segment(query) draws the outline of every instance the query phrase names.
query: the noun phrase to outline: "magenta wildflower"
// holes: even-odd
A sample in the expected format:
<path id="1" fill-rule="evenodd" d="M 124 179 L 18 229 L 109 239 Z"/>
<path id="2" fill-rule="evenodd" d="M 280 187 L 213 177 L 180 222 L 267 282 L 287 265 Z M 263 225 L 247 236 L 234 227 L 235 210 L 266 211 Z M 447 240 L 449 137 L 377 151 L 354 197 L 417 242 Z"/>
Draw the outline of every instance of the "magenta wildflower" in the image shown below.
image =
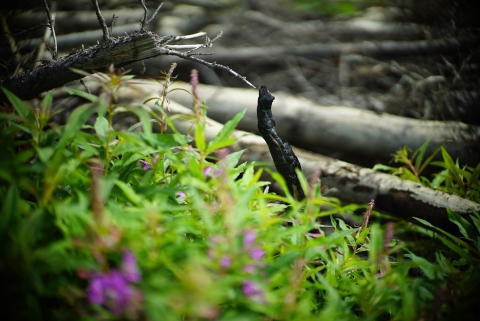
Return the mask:
<path id="1" fill-rule="evenodd" d="M 186 194 L 180 191 L 176 193 L 176 197 L 181 197 L 185 198 L 186 196 Z"/>
<path id="2" fill-rule="evenodd" d="M 242 286 L 244 294 L 249 298 L 254 301 L 260 303 L 265 303 L 265 299 L 264 298 L 262 289 L 254 282 L 250 280 L 245 280 L 247 281 L 244 281 Z"/>
<path id="3" fill-rule="evenodd" d="M 99 305 L 105 304 L 111 311 L 117 314 L 121 313 L 127 305 L 129 298 L 130 289 L 127 282 L 121 273 L 116 270 L 112 270 L 110 273 L 97 275 L 91 280 L 87 293 L 88 300 L 93 303 Z"/>
<path id="4" fill-rule="evenodd" d="M 220 260 L 220 266 L 222 269 L 226 269 L 231 266 L 232 260 L 231 262 L 231 258 L 227 255 L 223 255 Z"/>
<path id="5" fill-rule="evenodd" d="M 135 257 L 132 253 L 128 251 L 124 251 L 123 253 L 122 264 L 121 272 L 123 276 L 127 281 L 135 283 L 139 282 L 141 278 L 141 275 L 137 265 L 137 261 Z"/>
<path id="6" fill-rule="evenodd" d="M 145 171 L 149 169 L 151 164 L 147 161 L 145 160 L 140 160 L 140 163 L 143 164 L 142 169 Z M 154 155 L 156 156 L 153 156 L 153 163 L 156 164 L 158 159 L 158 155 Z"/>
<path id="7" fill-rule="evenodd" d="M 224 172 L 222 169 L 215 171 L 214 172 L 214 168 L 211 166 L 207 166 L 203 171 L 203 175 L 206 177 L 210 177 L 208 176 L 212 175 L 217 178 L 217 177 L 221 176 Z"/>
<path id="8" fill-rule="evenodd" d="M 263 258 L 265 254 L 264 250 L 263 250 L 259 248 L 255 248 L 251 250 L 250 251 L 250 255 L 252 259 L 257 261 L 262 259 Z"/>
<path id="9" fill-rule="evenodd" d="M 196 100 L 200 100 L 200 98 L 198 92 L 199 79 L 198 78 L 198 72 L 196 69 L 192 69 L 190 76 L 190 81 L 192 88 L 193 93 Z"/>
<path id="10" fill-rule="evenodd" d="M 103 291 L 104 291 L 103 279 L 104 277 L 100 275 L 101 276 L 96 276 L 91 279 L 89 287 L 87 291 L 87 297 L 89 301 L 95 304 L 99 305 L 103 304 L 105 299 Z"/>
<path id="11" fill-rule="evenodd" d="M 141 275 L 137 265 L 137 261 L 134 255 L 128 251 L 123 251 L 122 263 L 120 271 L 116 269 L 112 269 L 107 273 L 97 273 L 90 276 L 91 280 L 87 292 L 87 298 L 91 303 L 99 305 L 104 305 L 115 314 L 120 314 L 134 301 L 139 301 L 140 294 L 130 286 L 130 282 L 135 283 L 140 281 Z"/>
<path id="12" fill-rule="evenodd" d="M 213 167 L 211 166 L 207 167 L 203 170 L 203 175 L 206 177 L 208 177 L 213 170 Z"/>
<path id="13" fill-rule="evenodd" d="M 244 248 L 248 248 L 251 247 L 256 239 L 256 235 L 257 236 L 255 232 L 251 230 L 247 230 L 244 235 L 243 244 Z"/>
<path id="14" fill-rule="evenodd" d="M 149 162 L 144 160 L 140 160 L 140 163 L 143 164 L 142 169 L 145 171 L 149 169 L 150 168 L 150 164 Z"/>
<path id="15" fill-rule="evenodd" d="M 256 266 L 254 265 L 248 264 L 244 266 L 243 266 L 242 270 L 247 273 L 251 273 L 255 272 L 256 268 Z"/>

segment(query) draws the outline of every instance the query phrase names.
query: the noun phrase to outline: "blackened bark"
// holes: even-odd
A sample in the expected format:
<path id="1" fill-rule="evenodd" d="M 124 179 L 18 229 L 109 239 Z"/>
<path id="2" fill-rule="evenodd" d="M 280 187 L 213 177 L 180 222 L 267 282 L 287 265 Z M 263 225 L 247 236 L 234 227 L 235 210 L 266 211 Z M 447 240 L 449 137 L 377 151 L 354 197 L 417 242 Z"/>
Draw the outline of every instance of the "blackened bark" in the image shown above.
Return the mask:
<path id="1" fill-rule="evenodd" d="M 267 87 L 261 86 L 259 90 L 257 109 L 258 129 L 268 146 L 276 168 L 279 173 L 283 176 L 287 184 L 289 191 L 297 200 L 301 200 L 305 198 L 304 192 L 300 184 L 296 171 L 297 167 L 301 171 L 301 165 L 287 140 L 280 138 L 276 132 L 275 128 L 276 124 L 273 118 L 271 109 L 273 101 L 275 97 L 269 93 Z"/>

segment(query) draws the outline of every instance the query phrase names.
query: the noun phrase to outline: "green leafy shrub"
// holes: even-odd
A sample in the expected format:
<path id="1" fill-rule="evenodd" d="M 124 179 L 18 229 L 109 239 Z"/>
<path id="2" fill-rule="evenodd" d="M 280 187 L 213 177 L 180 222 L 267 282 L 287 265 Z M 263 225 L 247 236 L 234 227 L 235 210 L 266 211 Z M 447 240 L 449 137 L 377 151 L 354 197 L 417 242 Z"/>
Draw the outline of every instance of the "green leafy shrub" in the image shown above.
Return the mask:
<path id="1" fill-rule="evenodd" d="M 119 87 L 128 85 L 131 77 L 112 72 L 100 75 L 105 93 L 98 97 L 79 91 L 69 91 L 90 101 L 76 108 L 63 127 L 50 122 L 52 95 L 47 93 L 38 111 L 4 90 L 14 109 L 0 113 L 2 152 L 0 156 L 0 283 L 5 294 L 3 314 L 9 320 L 315 320 L 323 319 L 410 320 L 433 316 L 452 315 L 459 307 L 468 312 L 476 305 L 464 298 L 478 293 L 478 277 L 474 272 L 479 263 L 478 246 L 479 216 L 469 225 L 451 213 L 465 232 L 466 240 L 403 223 L 381 225 L 369 222 L 374 204 L 341 206 L 338 200 L 322 197 L 319 184 L 299 176 L 308 198 L 299 203 L 289 194 L 282 177 L 272 172 L 272 177 L 280 184 L 286 196 L 269 193 L 267 183 L 260 180 L 263 168 L 253 163 L 239 163 L 242 152 L 231 153 L 222 159 L 214 159 L 213 152 L 234 142 L 230 135 L 243 114 L 236 115 L 211 142 L 207 142 L 204 135 L 206 108 L 196 99 L 193 136 L 178 134 L 170 118 L 165 113 L 164 97 L 153 100 L 155 107 L 143 105 L 128 107 L 117 105 L 115 94 Z M 114 114 L 133 112 L 141 122 L 128 130 L 115 132 L 112 121 Z M 366 207 L 363 226 L 353 228 L 331 214 L 355 211 Z M 332 233 L 326 233 L 321 217 L 330 218 Z M 152 121 L 162 123 L 159 134 L 152 129 Z M 437 246 L 433 256 L 426 250 L 430 244 Z M 426 258 L 415 255 L 409 246 L 423 253 Z M 169 88 L 172 70 L 164 76 Z M 421 248 L 411 237 L 423 238 Z M 85 124 L 92 116 L 95 120 L 93 127 Z M 420 278 L 411 275 L 419 267 Z M 163 133 L 166 125 L 174 134 Z"/>
<path id="2" fill-rule="evenodd" d="M 442 146 L 424 160 L 425 152 L 429 142 L 427 141 L 409 157 L 410 148 L 404 147 L 393 154 L 392 162 L 404 164 L 399 167 L 393 167 L 381 164 L 378 164 L 373 167 L 374 170 L 388 171 L 391 175 L 396 175 L 403 179 L 413 181 L 417 183 L 471 200 L 480 203 L 480 163 L 476 167 L 464 166 L 460 166 L 458 160 L 455 163 L 443 146 Z M 444 168 L 440 172 L 433 174 L 433 179 L 429 180 L 429 178 L 420 174 L 430 165 Z M 438 154 L 440 150 L 444 161 L 433 161 L 434 157 Z"/>

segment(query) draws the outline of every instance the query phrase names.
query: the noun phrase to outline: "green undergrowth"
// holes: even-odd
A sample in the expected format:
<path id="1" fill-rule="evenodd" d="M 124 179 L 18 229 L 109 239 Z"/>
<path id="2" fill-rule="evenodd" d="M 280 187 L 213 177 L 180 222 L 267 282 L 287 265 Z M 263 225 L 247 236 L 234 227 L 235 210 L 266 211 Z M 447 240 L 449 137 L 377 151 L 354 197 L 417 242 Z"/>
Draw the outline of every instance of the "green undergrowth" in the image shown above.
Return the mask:
<path id="1" fill-rule="evenodd" d="M 74 109 L 65 125 L 52 123 L 52 95 L 48 93 L 37 108 L 26 104 L 4 89 L 13 108 L 4 107 L 0 117 L 2 151 L 0 155 L 0 280 L 2 291 L 2 315 L 8 320 L 378 320 L 448 319 L 462 311 L 463 319 L 473 319 L 478 311 L 480 247 L 480 216 L 472 216 L 473 225 L 450 212 L 451 219 L 459 225 L 464 237 L 458 238 L 428 226 L 428 221 L 417 225 L 400 222 L 381 224 L 374 219 L 381 215 L 373 210 L 374 203 L 342 206 L 338 200 L 321 196 L 320 183 L 300 177 L 307 198 L 299 203 L 290 195 L 281 176 L 271 173 L 287 196 L 282 196 L 269 192 L 269 182 L 260 181 L 261 173 L 268 170 L 259 164 L 240 162 L 242 151 L 228 154 L 217 151 L 236 142 L 230 136 L 244 112 L 234 117 L 212 141 L 207 141 L 204 134 L 206 109 L 197 96 L 193 76 L 194 114 L 190 120 L 196 124 L 190 134 L 177 133 L 173 121 L 181 116 L 168 116 L 165 112 L 172 69 L 160 83 L 166 89 L 164 95 L 149 101 L 150 105 L 120 106 L 115 99 L 118 88 L 129 85 L 132 77 L 112 72 L 97 76 L 104 89 L 100 97 L 74 90 L 69 93 L 85 98 L 88 102 Z M 140 123 L 125 131 L 114 131 L 112 121 L 114 114 L 135 113 Z M 362 226 L 350 226 L 342 219 L 331 214 L 365 212 Z M 333 233 L 323 233 L 328 224 Z M 173 133 L 165 133 L 167 126 Z M 321 217 L 329 223 L 320 223 Z"/>
<path id="2" fill-rule="evenodd" d="M 374 170 L 386 171 L 403 179 L 412 181 L 434 189 L 440 190 L 447 193 L 452 194 L 480 203 L 480 163 L 474 167 L 465 165 L 461 167 L 458 160 L 454 161 L 443 146 L 427 157 L 425 154 L 429 143 L 427 140 L 423 145 L 412 154 L 410 148 L 404 147 L 393 154 L 393 162 L 402 164 L 399 168 L 380 164 L 374 166 Z M 427 168 L 436 170 L 433 174 L 426 176 L 422 175 Z M 442 161 L 435 161 L 434 158 L 440 151 L 442 156 Z"/>

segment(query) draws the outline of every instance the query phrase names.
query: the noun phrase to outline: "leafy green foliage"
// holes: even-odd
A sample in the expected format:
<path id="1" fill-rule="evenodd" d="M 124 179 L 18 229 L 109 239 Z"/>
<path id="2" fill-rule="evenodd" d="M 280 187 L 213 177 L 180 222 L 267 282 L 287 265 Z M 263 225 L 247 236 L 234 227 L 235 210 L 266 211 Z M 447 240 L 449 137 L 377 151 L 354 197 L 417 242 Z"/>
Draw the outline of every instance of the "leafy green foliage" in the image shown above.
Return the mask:
<path id="1" fill-rule="evenodd" d="M 322 14 L 329 15 L 342 14 L 356 12 L 357 10 L 355 3 L 359 1 L 353 0 L 341 0 L 337 1 L 325 0 L 298 0 L 293 2 L 292 4 L 296 9 L 314 10 Z"/>
<path id="2" fill-rule="evenodd" d="M 235 142 L 231 135 L 243 112 L 234 117 L 213 141 L 207 142 L 204 133 L 205 108 L 197 112 L 194 141 L 176 131 L 171 120 L 164 112 L 164 96 L 150 101 L 156 105 L 118 106 L 115 97 L 118 86 L 129 85 L 130 77 L 111 71 L 109 75 L 99 75 L 107 94 L 94 98 L 75 91 L 70 92 L 88 99 L 89 103 L 77 108 L 64 126 L 54 126 L 48 121 L 51 116 L 51 95 L 46 95 L 39 113 L 6 91 L 15 112 L 0 113 L 2 151 L 0 158 L 0 282 L 8 297 L 3 299 L 5 316 L 10 320 L 315 320 L 323 319 L 412 320 L 430 316 L 447 319 L 460 309 L 467 313 L 476 305 L 465 298 L 478 294 L 479 277 L 474 273 L 478 263 L 480 217 L 476 214 L 470 222 L 451 212 L 450 217 L 459 227 L 464 238 L 460 239 L 438 230 L 434 233 L 419 225 L 393 224 L 384 227 L 373 221 L 373 201 L 368 207 L 361 227 L 353 227 L 331 214 L 351 212 L 367 206 L 342 205 L 335 199 L 322 197 L 319 183 L 309 181 L 298 171 L 307 198 L 300 203 L 289 194 L 284 179 L 276 173 L 271 174 L 283 189 L 285 196 L 268 192 L 269 183 L 259 180 L 264 170 L 253 163 L 241 163 L 241 151 L 214 162 L 213 151 Z M 125 131 L 114 131 L 111 117 L 120 111 L 136 114 L 140 123 Z M 410 240 L 412 227 L 416 237 L 422 237 L 422 247 Z M 164 125 L 159 133 L 154 132 L 151 119 Z M 419 266 L 424 276 L 412 277 L 410 271 Z M 434 255 L 426 249 L 430 243 L 437 247 Z M 93 118 L 94 127 L 85 125 L 87 118 Z M 424 259 L 409 248 L 424 252 Z M 173 134 L 164 133 L 167 123 Z"/>
<path id="3" fill-rule="evenodd" d="M 468 166 L 460 166 L 457 159 L 455 163 L 443 146 L 442 146 L 424 160 L 425 152 L 429 142 L 427 140 L 419 149 L 414 152 L 412 156 L 408 156 L 411 150 L 405 147 L 397 151 L 393 156 L 392 162 L 404 164 L 400 167 L 393 167 L 381 164 L 378 164 L 373 167 L 374 170 L 387 171 L 392 175 L 396 175 L 403 179 L 413 181 L 435 189 L 460 196 L 476 202 L 480 202 L 480 163 L 475 168 Z M 433 179 L 429 180 L 427 176 L 421 176 L 422 173 L 429 165 L 443 168 L 443 170 L 433 175 Z M 432 161 L 440 150 L 444 161 Z"/>

